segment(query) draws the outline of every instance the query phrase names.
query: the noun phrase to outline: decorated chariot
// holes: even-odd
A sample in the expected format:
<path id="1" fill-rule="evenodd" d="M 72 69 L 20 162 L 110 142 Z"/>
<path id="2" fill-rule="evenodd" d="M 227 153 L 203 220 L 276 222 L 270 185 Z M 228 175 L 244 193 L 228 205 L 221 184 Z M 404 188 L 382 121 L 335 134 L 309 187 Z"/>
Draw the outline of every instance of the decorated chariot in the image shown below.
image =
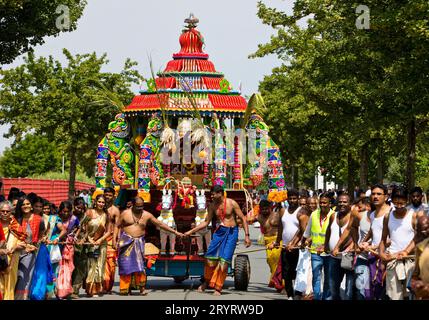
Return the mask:
<path id="1" fill-rule="evenodd" d="M 262 103 L 260 95 L 253 95 L 248 102 L 215 67 L 203 50 L 204 38 L 196 28 L 198 20 L 192 15 L 185 20 L 186 26 L 179 38 L 181 50 L 173 55 L 173 60 L 169 61 L 164 71 L 146 81 L 147 88 L 141 91 L 109 125 L 109 131 L 98 145 L 95 176 L 98 193 L 106 187 L 108 174 L 111 167 L 111 183 L 118 192 L 118 205 L 124 207 L 131 196 L 139 195 L 144 199 L 147 211 L 152 213 L 165 223 L 181 232 L 185 232 L 205 219 L 212 185 L 222 185 L 226 191 L 227 196 L 237 201 L 245 215 L 252 215 L 252 201 L 249 191 L 253 190 L 266 181 L 270 193 L 269 197 L 281 202 L 286 199 L 285 185 L 279 148 L 269 135 L 269 128 L 256 110 Z M 156 262 L 155 269 L 147 269 L 148 275 L 169 276 L 178 281 L 203 274 L 204 260 L 201 255 L 210 241 L 211 230 L 204 230 L 193 240 L 168 238 L 167 234 L 149 226 L 146 235 L 146 240 L 162 250 Z M 246 255 L 238 255 L 231 273 L 235 275 L 236 289 L 246 289 L 250 276 L 250 266 Z"/>

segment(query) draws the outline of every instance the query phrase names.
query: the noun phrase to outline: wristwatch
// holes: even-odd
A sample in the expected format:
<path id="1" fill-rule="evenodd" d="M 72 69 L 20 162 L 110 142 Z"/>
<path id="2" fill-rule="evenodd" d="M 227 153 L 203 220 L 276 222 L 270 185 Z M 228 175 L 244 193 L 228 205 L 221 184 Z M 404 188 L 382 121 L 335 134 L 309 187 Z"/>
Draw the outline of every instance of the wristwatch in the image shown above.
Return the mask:
<path id="1" fill-rule="evenodd" d="M 250 236 L 250 234 L 248 233 L 244 234 L 247 236 Z"/>

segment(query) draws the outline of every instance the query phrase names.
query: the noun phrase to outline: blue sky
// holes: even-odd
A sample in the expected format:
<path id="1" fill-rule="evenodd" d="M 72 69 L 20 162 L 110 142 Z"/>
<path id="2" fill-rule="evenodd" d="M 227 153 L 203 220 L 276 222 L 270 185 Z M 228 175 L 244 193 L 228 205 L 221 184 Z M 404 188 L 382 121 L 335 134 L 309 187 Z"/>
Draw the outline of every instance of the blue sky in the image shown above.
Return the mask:
<path id="1" fill-rule="evenodd" d="M 148 57 L 150 53 L 156 71 L 163 69 L 174 53 L 180 50 L 178 39 L 184 25 L 184 20 L 191 12 L 200 20 L 198 28 L 205 38 L 205 50 L 209 55 L 217 70 L 223 72 L 235 90 L 242 82 L 242 93 L 247 96 L 258 90 L 258 85 L 265 75 L 269 75 L 273 67 L 277 66 L 281 63 L 274 55 L 260 59 L 248 59 L 248 55 L 256 50 L 258 44 L 267 42 L 273 33 L 273 29 L 262 24 L 256 15 L 257 0 L 158 0 L 154 1 L 140 0 L 89 0 L 76 31 L 63 33 L 58 36 L 46 38 L 46 43 L 35 48 L 36 55 L 46 56 L 51 55 L 63 62 L 62 48 L 68 48 L 73 54 L 95 52 L 100 55 L 106 52 L 110 62 L 105 71 L 119 72 L 128 57 L 138 62 L 138 69 L 145 77 L 150 75 Z M 264 3 L 290 13 L 293 5 L 293 0 L 264 0 Z M 0 126 L 0 153 L 11 144 L 12 140 L 3 138 L 3 134 L 7 131 L 8 126 Z M 3 66 L 5 69 L 22 64 L 22 57 L 18 57 L 11 65 Z M 132 89 L 137 93 L 137 86 Z"/>

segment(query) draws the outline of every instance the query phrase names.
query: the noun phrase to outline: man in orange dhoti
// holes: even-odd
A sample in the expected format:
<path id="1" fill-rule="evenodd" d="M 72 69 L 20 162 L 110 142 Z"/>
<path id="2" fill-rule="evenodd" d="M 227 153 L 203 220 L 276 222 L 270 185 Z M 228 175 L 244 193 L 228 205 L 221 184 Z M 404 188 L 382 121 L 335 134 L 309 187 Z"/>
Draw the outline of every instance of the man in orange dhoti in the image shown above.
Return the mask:
<path id="1" fill-rule="evenodd" d="M 114 233 L 107 238 L 107 253 L 105 270 L 104 277 L 103 288 L 105 293 L 110 294 L 112 290 L 114 283 L 115 273 L 117 262 L 117 252 L 113 246 L 114 242 L 113 239 L 117 240 L 118 232 L 115 227 Z M 118 219 L 119 219 L 120 213 L 119 209 L 113 204 L 115 199 L 115 191 L 112 187 L 107 187 L 104 191 L 104 197 L 105 197 L 109 220 L 115 226 Z"/>
<path id="2" fill-rule="evenodd" d="M 225 197 L 223 187 L 216 184 L 212 190 L 213 203 L 209 206 L 207 215 L 205 220 L 196 227 L 184 234 L 188 236 L 208 226 L 209 222 L 216 216 L 217 225 L 208 249 L 205 256 L 206 260 L 204 271 L 204 276 L 205 282 L 197 290 L 202 293 L 208 286 L 215 289 L 214 295 L 221 295 L 221 291 L 228 272 L 228 265 L 232 263 L 232 258 L 238 238 L 238 234 L 237 217 L 241 219 L 245 233 L 245 244 L 248 248 L 251 244 L 249 236 L 249 231 L 247 221 L 236 201 Z"/>

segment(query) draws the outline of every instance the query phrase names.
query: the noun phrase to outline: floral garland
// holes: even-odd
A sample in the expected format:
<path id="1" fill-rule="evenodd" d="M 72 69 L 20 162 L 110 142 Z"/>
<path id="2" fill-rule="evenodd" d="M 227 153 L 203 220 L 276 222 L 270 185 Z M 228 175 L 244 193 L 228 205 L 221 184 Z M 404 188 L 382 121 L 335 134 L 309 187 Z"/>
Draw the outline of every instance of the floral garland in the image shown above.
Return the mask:
<path id="1" fill-rule="evenodd" d="M 287 196 L 287 191 L 285 190 L 281 190 L 283 191 L 271 191 L 268 195 L 268 201 L 274 202 L 278 203 L 286 201 L 288 197 Z"/>

